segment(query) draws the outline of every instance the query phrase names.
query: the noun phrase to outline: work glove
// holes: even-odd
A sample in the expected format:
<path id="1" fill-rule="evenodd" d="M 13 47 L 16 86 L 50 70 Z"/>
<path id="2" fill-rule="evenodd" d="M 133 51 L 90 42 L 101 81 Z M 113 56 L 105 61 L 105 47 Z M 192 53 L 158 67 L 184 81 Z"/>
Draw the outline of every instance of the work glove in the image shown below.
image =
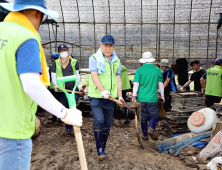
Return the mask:
<path id="1" fill-rule="evenodd" d="M 205 92 L 205 88 L 201 88 L 201 92 L 204 93 Z"/>
<path id="2" fill-rule="evenodd" d="M 102 91 L 101 94 L 102 98 L 107 99 L 111 98 L 110 97 L 110 93 L 106 90 Z"/>
<path id="3" fill-rule="evenodd" d="M 118 100 L 119 101 L 123 103 L 124 104 L 120 105 L 122 107 L 126 104 L 124 99 L 121 97 L 119 97 Z"/>
<path id="4" fill-rule="evenodd" d="M 66 115 L 64 119 L 61 119 L 63 122 L 67 124 L 81 127 L 82 125 L 82 112 L 80 110 L 76 109 L 67 109 Z"/>
<path id="5" fill-rule="evenodd" d="M 53 86 L 55 87 L 55 91 L 60 91 L 60 87 L 56 84 Z"/>
<path id="6" fill-rule="evenodd" d="M 132 102 L 137 102 L 137 100 L 135 96 L 132 97 Z"/>
<path id="7" fill-rule="evenodd" d="M 80 96 L 81 95 L 84 96 L 84 92 L 83 88 L 79 88 L 79 92 L 81 92 Z"/>
<path id="8" fill-rule="evenodd" d="M 184 88 L 182 87 L 178 90 L 180 91 L 184 91 Z"/>
<path id="9" fill-rule="evenodd" d="M 159 98 L 161 99 L 164 104 L 165 102 L 165 98 L 166 97 L 162 96 Z"/>

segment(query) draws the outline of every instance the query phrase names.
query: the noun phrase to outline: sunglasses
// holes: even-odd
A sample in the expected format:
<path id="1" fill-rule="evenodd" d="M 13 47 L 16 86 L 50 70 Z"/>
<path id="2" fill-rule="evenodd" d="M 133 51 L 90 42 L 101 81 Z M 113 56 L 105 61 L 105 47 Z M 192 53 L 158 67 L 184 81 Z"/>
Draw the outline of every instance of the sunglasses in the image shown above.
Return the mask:
<path id="1" fill-rule="evenodd" d="M 41 23 L 40 21 L 41 24 L 46 21 L 46 20 L 48 17 L 48 15 L 46 15 L 43 13 L 41 13 Z"/>

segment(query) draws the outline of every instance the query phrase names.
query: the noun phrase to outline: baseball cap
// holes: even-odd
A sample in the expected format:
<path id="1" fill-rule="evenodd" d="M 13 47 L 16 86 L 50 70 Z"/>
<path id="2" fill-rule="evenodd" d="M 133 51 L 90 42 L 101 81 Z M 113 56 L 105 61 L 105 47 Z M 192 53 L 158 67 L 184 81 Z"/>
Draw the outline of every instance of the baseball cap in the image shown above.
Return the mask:
<path id="1" fill-rule="evenodd" d="M 55 59 L 59 58 L 59 54 L 57 52 L 53 52 L 55 53 L 52 53 L 51 58 L 54 57 Z"/>
<path id="2" fill-rule="evenodd" d="M 64 44 L 60 44 L 58 47 L 58 52 L 59 52 L 64 49 L 65 50 L 69 51 L 67 50 L 69 50 L 68 47 Z"/>
<path id="3" fill-rule="evenodd" d="M 115 43 L 114 37 L 110 35 L 104 35 L 101 40 L 101 41 L 103 45 L 109 44 L 114 45 Z"/>
<path id="4" fill-rule="evenodd" d="M 195 60 L 191 62 L 190 65 L 191 66 L 194 64 L 199 64 L 200 63 L 199 60 Z"/>
<path id="5" fill-rule="evenodd" d="M 59 17 L 59 15 L 58 13 L 47 8 L 46 1 L 47 0 L 15 0 L 15 2 L 13 3 L 0 3 L 0 7 L 1 6 L 9 11 L 21 11 L 27 9 L 35 9 L 45 14 L 46 15 L 50 16 L 51 18 L 55 19 Z"/>
<path id="6" fill-rule="evenodd" d="M 216 64 L 214 65 L 220 65 L 222 62 L 222 58 L 217 58 L 214 63 Z"/>

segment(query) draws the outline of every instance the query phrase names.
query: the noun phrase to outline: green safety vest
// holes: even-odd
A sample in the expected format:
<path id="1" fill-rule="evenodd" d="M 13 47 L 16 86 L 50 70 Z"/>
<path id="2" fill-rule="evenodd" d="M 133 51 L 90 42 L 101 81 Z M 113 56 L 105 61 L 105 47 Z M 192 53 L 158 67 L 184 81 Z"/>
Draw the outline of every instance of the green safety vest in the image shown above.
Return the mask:
<path id="1" fill-rule="evenodd" d="M 63 77 L 62 67 L 60 61 L 60 56 L 59 58 L 55 60 L 56 66 L 56 78 Z M 76 75 L 76 71 L 75 67 L 77 60 L 72 58 L 70 58 L 71 60 L 71 64 L 73 71 L 73 75 Z M 65 83 L 60 83 L 63 87 L 65 90 Z"/>
<path id="2" fill-rule="evenodd" d="M 28 29 L 16 23 L 10 22 L 0 22 L 0 68 L 1 70 L 0 79 L 2 82 L 0 86 L 0 137 L 12 139 L 28 139 L 34 134 L 35 128 L 35 114 L 37 109 L 37 105 L 24 91 L 18 73 L 17 75 L 16 58 L 16 53 L 18 48 L 26 41 L 30 39 L 34 39 L 40 44 L 41 39 L 39 35 L 37 36 Z"/>
<path id="3" fill-rule="evenodd" d="M 111 64 L 105 59 L 105 73 L 103 74 L 98 74 L 98 76 L 104 88 L 111 93 L 111 95 L 115 98 L 117 98 L 117 81 L 116 74 L 119 67 L 120 61 L 119 59 L 118 59 Z M 96 98 L 102 98 L 100 90 L 97 88 L 92 79 L 91 74 L 89 77 L 88 95 L 88 96 Z M 93 53 L 93 57 L 97 58 L 96 52 L 94 55 Z"/>
<path id="4" fill-rule="evenodd" d="M 122 90 L 126 90 L 131 89 L 131 88 L 128 75 L 127 68 L 123 65 L 121 65 L 121 76 L 122 86 Z"/>
<path id="5" fill-rule="evenodd" d="M 206 95 L 210 95 L 215 96 L 222 97 L 222 78 L 221 80 L 222 72 L 222 67 L 218 65 L 215 65 L 214 67 L 207 70 L 206 75 L 206 89 L 205 93 Z"/>

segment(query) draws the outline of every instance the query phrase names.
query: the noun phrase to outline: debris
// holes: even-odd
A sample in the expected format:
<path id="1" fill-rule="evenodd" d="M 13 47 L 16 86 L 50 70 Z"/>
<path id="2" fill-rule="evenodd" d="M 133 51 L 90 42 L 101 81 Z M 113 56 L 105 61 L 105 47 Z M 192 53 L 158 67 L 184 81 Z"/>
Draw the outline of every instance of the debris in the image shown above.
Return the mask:
<path id="1" fill-rule="evenodd" d="M 222 151 L 222 130 L 220 130 L 211 140 L 207 146 L 203 149 L 202 150 L 197 156 L 196 158 L 198 162 L 202 163 L 209 158 L 212 157 L 218 153 Z"/>
<path id="2" fill-rule="evenodd" d="M 212 132 L 204 132 L 206 133 L 197 134 L 193 133 L 189 133 L 172 138 L 161 141 L 156 142 L 156 148 L 158 151 L 162 151 L 168 154 L 175 155 L 173 156 L 178 156 L 178 155 L 182 149 L 191 144 L 195 142 L 200 140 L 201 139 L 210 137 L 211 133 Z"/>
<path id="3" fill-rule="evenodd" d="M 214 158 L 207 164 L 206 169 L 209 170 L 221 170 L 222 168 L 222 157 L 218 157 Z"/>

